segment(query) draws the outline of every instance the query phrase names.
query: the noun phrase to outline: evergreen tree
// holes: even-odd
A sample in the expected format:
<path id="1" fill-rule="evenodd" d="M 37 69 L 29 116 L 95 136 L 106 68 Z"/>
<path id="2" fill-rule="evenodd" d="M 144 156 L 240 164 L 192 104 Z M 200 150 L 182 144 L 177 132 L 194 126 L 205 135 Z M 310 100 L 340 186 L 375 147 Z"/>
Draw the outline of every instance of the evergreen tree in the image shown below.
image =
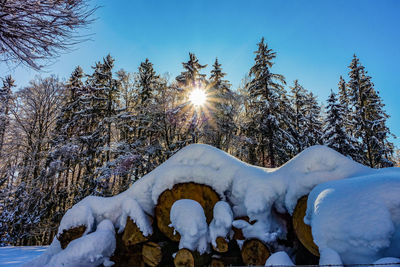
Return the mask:
<path id="1" fill-rule="evenodd" d="M 327 101 L 328 105 L 326 108 L 327 117 L 326 115 L 323 131 L 324 133 L 322 137 L 324 144 L 334 149 L 343 155 L 347 155 L 352 156 L 355 150 L 353 145 L 354 141 L 352 137 L 347 134 L 344 124 L 345 118 L 347 114 L 345 112 L 345 108 L 338 101 L 336 94 L 332 91 Z"/>
<path id="2" fill-rule="evenodd" d="M 307 95 L 306 97 L 307 92 L 304 87 L 299 84 L 298 80 L 295 80 L 293 85 L 291 88 L 291 104 L 293 111 L 293 135 L 295 140 L 296 150 L 296 154 L 301 152 L 306 146 L 305 134 L 306 122 L 307 124 L 306 117 L 306 109 Z"/>
<path id="3" fill-rule="evenodd" d="M 234 114 L 234 94 L 230 89 L 230 85 L 228 81 L 223 79 L 226 74 L 222 72 L 221 65 L 216 58 L 212 71 L 211 72 L 209 89 L 208 90 L 209 103 L 209 108 L 206 107 L 208 120 L 206 125 L 203 130 L 206 142 L 218 148 L 227 150 L 232 139 L 236 127 L 233 120 Z"/>
<path id="4" fill-rule="evenodd" d="M 314 96 L 312 92 L 308 92 L 306 96 L 305 109 L 305 122 L 306 120 L 304 132 L 305 147 L 309 147 L 314 145 L 321 144 L 322 130 L 322 125 L 321 108 L 317 101 L 316 96 Z"/>
<path id="5" fill-rule="evenodd" d="M 279 100 L 283 91 L 284 76 L 272 73 L 270 69 L 273 65 L 272 60 L 276 57 L 276 53 L 269 49 L 263 37 L 258 45 L 258 49 L 255 53 L 256 55 L 254 64 L 250 70 L 251 79 L 247 85 L 247 89 L 252 100 L 252 107 L 255 111 L 255 115 L 254 119 L 256 123 L 255 133 L 258 144 L 258 149 L 261 155 L 262 165 L 273 167 L 277 166 L 277 155 L 283 150 L 283 133 L 279 119 L 280 115 L 279 110 Z"/>
<path id="6" fill-rule="evenodd" d="M 91 194 L 96 187 L 95 192 L 100 195 L 109 195 L 111 190 L 110 185 L 110 180 L 112 177 L 105 175 L 101 175 L 101 172 L 95 172 L 96 168 L 100 168 L 107 162 L 111 160 L 111 153 L 112 127 L 118 115 L 119 111 L 118 107 L 119 87 L 118 82 L 113 76 L 114 59 L 109 55 L 101 62 L 97 62 L 95 66 L 93 67 L 94 71 L 92 75 L 88 76 L 86 83 L 87 91 L 80 98 L 84 107 L 80 112 L 80 115 L 86 124 L 79 137 L 80 146 L 83 148 L 83 153 L 85 161 L 85 165 L 84 181 L 81 194 L 82 197 Z"/>
<path id="7" fill-rule="evenodd" d="M 363 73 L 362 77 L 363 85 L 366 95 L 365 125 L 366 125 L 364 137 L 363 139 L 368 142 L 367 147 L 367 157 L 371 167 L 379 168 L 386 167 L 392 167 L 394 163 L 389 160 L 393 153 L 393 144 L 387 138 L 392 134 L 386 124 L 386 121 L 389 117 L 384 110 L 384 105 L 378 94 L 375 90 L 371 81 L 370 82 L 371 77 Z"/>
<path id="8" fill-rule="evenodd" d="M 197 57 L 193 53 L 189 53 L 189 61 L 187 62 L 182 63 L 184 70 L 180 75 L 176 77 L 176 81 L 178 82 L 180 86 L 186 88 L 186 89 L 190 88 L 190 89 L 198 87 L 204 87 L 204 86 L 206 82 L 206 75 L 200 73 L 201 70 L 207 67 L 207 65 L 201 65 L 198 61 Z"/>
<path id="9" fill-rule="evenodd" d="M 145 62 L 141 63 L 139 68 L 138 87 L 140 102 L 143 105 L 145 105 L 147 100 L 151 98 L 154 93 L 154 90 L 156 90 L 158 85 L 159 76 L 157 75 L 156 74 L 153 68 L 153 64 L 146 58 Z"/>
<path id="10" fill-rule="evenodd" d="M 191 91 L 197 88 L 201 88 L 204 91 L 207 86 L 207 82 L 205 74 L 199 72 L 208 65 L 201 65 L 198 61 L 197 57 L 193 53 L 189 53 L 189 61 L 182 63 L 184 70 L 180 75 L 176 77 L 177 85 L 177 92 L 180 97 L 181 101 L 188 98 Z M 197 143 L 199 138 L 200 133 L 200 129 L 203 123 L 206 119 L 203 112 L 199 112 L 188 106 L 191 104 L 185 101 L 181 106 L 178 107 L 181 118 L 184 120 L 180 141 L 181 140 L 182 145 L 186 145 L 192 143 Z"/>
<path id="11" fill-rule="evenodd" d="M 360 156 L 357 160 L 371 167 L 384 167 L 393 165 L 389 159 L 393 151 L 393 145 L 388 141 L 388 137 L 392 134 L 386 125 L 386 120 L 388 116 L 383 109 L 384 106 L 371 81 L 371 77 L 367 75 L 364 66 L 361 65 L 358 58 L 354 55 L 353 59 L 349 67 L 350 69 L 349 75 L 350 79 L 348 83 L 349 93 L 349 99 L 352 106 L 352 121 L 354 122 L 353 133 L 355 138 L 359 140 L 357 149 Z"/>
<path id="12" fill-rule="evenodd" d="M 15 82 L 12 78 L 11 76 L 7 76 L 3 81 L 3 85 L 0 89 L 0 159 L 2 155 L 2 154 L 5 136 L 6 130 L 7 125 L 8 127 L 9 121 L 9 115 L 10 107 L 12 96 L 12 88 L 15 87 Z"/>

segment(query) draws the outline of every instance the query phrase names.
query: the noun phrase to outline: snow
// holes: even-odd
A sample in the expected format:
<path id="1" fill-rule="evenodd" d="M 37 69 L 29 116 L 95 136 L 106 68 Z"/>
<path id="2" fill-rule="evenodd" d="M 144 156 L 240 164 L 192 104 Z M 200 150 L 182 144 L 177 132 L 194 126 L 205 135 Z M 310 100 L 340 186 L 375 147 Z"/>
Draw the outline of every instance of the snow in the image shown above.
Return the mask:
<path id="1" fill-rule="evenodd" d="M 215 205 L 213 209 L 213 219 L 210 224 L 209 229 L 209 235 L 213 246 L 215 247 L 217 246 L 216 241 L 216 237 L 221 237 L 226 238 L 227 236 L 230 232 L 233 220 L 233 213 L 230 206 L 227 202 L 223 201 L 218 201 Z"/>
<path id="2" fill-rule="evenodd" d="M 373 264 L 378 264 L 385 265 L 385 267 L 398 267 L 400 264 L 400 258 L 386 257 L 387 258 L 382 258 L 374 262 Z"/>
<path id="3" fill-rule="evenodd" d="M 400 231 L 396 230 L 400 215 L 395 205 L 400 205 L 398 195 L 400 189 L 396 187 L 379 185 L 376 192 L 369 187 L 370 182 L 360 185 L 350 182 L 369 177 L 374 181 L 392 175 L 392 179 L 399 179 L 400 173 L 396 168 L 381 170 L 372 169 L 357 163 L 350 159 L 325 146 L 314 146 L 306 149 L 280 168 L 270 169 L 249 165 L 222 151 L 209 145 L 193 144 L 182 149 L 154 170 L 137 181 L 126 191 L 116 196 L 107 198 L 88 196 L 69 210 L 62 219 L 58 233 L 75 226 L 86 225 L 87 229 L 83 238 L 91 235 L 101 221 L 108 219 L 120 233 L 124 230 L 127 215 L 133 219 L 146 237 L 153 232 L 148 215 L 154 215 L 154 208 L 161 193 L 179 183 L 194 182 L 212 187 L 219 195 L 221 199 L 214 208 L 214 217 L 209 227 L 205 222 L 204 212 L 199 204 L 191 200 L 183 200 L 175 202 L 171 216 L 172 224 L 182 237 L 180 246 L 204 252 L 208 249 L 209 242 L 215 243 L 215 238 L 219 236 L 227 237 L 231 225 L 241 229 L 246 238 L 256 238 L 273 244 L 278 238 L 285 238 L 287 228 L 276 215 L 276 211 L 280 213 L 292 213 L 299 198 L 313 191 L 310 195 L 306 221 L 313 225 L 313 234 L 320 248 L 326 249 L 324 253 L 326 259 L 336 259 L 332 256 L 335 250 L 346 264 L 353 254 L 357 256 L 353 259 L 360 259 L 359 255 L 364 253 L 363 246 L 367 246 L 374 256 L 364 261 L 370 263 L 382 254 L 376 251 L 388 246 L 388 237 L 392 236 L 396 240 L 400 240 Z M 41 258 L 42 265 L 61 253 L 57 239 Z M 364 223 L 359 228 L 355 225 L 349 225 L 346 231 L 349 214 L 360 216 L 359 223 Z M 243 220 L 232 220 L 242 216 L 247 216 L 255 223 L 251 224 Z M 371 193 L 369 198 L 364 198 L 361 192 Z M 366 206 L 368 211 L 363 212 L 359 205 Z M 354 198 L 358 198 L 350 205 L 345 204 Z M 349 185 L 342 188 L 338 185 L 342 182 Z M 371 201 L 372 193 L 380 195 Z M 342 230 L 348 234 L 342 236 L 337 232 Z M 335 208 L 337 197 L 341 207 Z M 337 240 L 333 237 L 339 234 L 339 238 L 349 238 Z M 339 227 L 337 231 L 331 227 Z M 335 201 L 330 201 L 333 195 Z M 347 239 L 351 243 L 344 243 Z M 386 191 L 386 197 L 382 195 Z M 389 257 L 391 252 L 387 251 Z"/>
<path id="4" fill-rule="evenodd" d="M 304 221 L 311 226 L 314 240 L 322 252 L 328 249 L 337 252 L 344 264 L 359 263 L 370 263 L 386 256 L 400 256 L 400 170 L 396 168 L 387 168 L 376 173 L 360 177 L 323 183 L 314 188 L 309 195 L 306 214 Z M 323 253 L 321 253 L 321 262 L 323 259 Z"/>
<path id="5" fill-rule="evenodd" d="M 295 266 L 295 265 L 287 254 L 286 252 L 282 251 L 274 253 L 266 260 L 265 266 L 283 265 L 286 266 Z"/>
<path id="6" fill-rule="evenodd" d="M 70 242 L 69 246 L 52 257 L 46 267 L 57 266 L 67 266 L 74 267 L 83 266 L 87 267 L 92 266 L 94 267 L 103 264 L 103 266 L 112 266 L 114 263 L 109 260 L 113 253 L 116 247 L 115 232 L 113 223 L 109 220 L 103 220 L 97 227 L 96 231 Z"/>
<path id="7" fill-rule="evenodd" d="M 7 267 L 14 267 L 21 266 L 21 264 L 25 263 L 42 254 L 47 248 L 47 246 L 40 246 L 22 247 L 8 246 L 6 247 L 0 247 L 0 266 Z"/>
<path id="8" fill-rule="evenodd" d="M 182 199 L 177 201 L 172 205 L 170 215 L 171 224 L 169 226 L 174 228 L 181 236 L 179 245 L 179 249 L 186 248 L 193 251 L 197 251 L 201 254 L 205 253 L 208 249 L 208 227 L 205 216 L 204 211 L 201 205 L 197 202 L 193 200 L 189 199 Z"/>

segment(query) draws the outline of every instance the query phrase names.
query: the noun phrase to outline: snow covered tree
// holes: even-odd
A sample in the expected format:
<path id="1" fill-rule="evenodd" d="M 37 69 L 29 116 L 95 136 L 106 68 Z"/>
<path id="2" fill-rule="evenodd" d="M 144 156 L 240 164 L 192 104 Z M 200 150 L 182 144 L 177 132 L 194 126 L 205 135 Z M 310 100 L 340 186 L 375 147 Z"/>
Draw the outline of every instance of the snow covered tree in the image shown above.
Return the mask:
<path id="1" fill-rule="evenodd" d="M 80 41 L 85 40 L 76 35 L 76 30 L 84 27 L 93 21 L 89 18 L 93 13 L 95 9 L 89 7 L 88 1 L 84 0 L 43 0 L 39 1 L 33 0 L 15 0 L 9 1 L 0 1 L 0 39 L 0 56 L 2 61 L 10 62 L 23 63 L 35 69 L 40 69 L 43 61 L 58 55 L 60 51 L 65 50 Z"/>
<path id="2" fill-rule="evenodd" d="M 223 79 L 226 74 L 222 72 L 221 64 L 216 59 L 212 69 L 207 92 L 208 92 L 209 104 L 210 108 L 207 108 L 206 115 L 208 119 L 203 130 L 205 142 L 221 149 L 227 150 L 235 130 L 235 126 L 233 118 L 235 112 L 234 107 L 234 94 L 230 89 L 230 85 L 228 81 Z"/>
<path id="3" fill-rule="evenodd" d="M 182 141 L 186 144 L 193 143 L 197 143 L 199 138 L 200 132 L 200 128 L 206 119 L 202 112 L 198 112 L 189 106 L 191 103 L 183 101 L 188 98 L 191 91 L 198 88 L 205 90 L 207 86 L 207 82 L 206 75 L 199 72 L 208 65 L 201 65 L 198 61 L 197 57 L 193 53 L 189 53 L 189 61 L 182 63 L 184 70 L 181 74 L 176 77 L 177 85 L 177 92 L 180 98 L 183 103 L 179 108 L 181 117 L 185 120 L 184 127 L 181 137 Z"/>
<path id="4" fill-rule="evenodd" d="M 184 70 L 180 75 L 176 77 L 176 81 L 178 82 L 180 86 L 191 89 L 197 87 L 203 87 L 206 81 L 206 75 L 200 73 L 201 70 L 207 67 L 207 65 L 201 65 L 195 54 L 191 53 L 189 53 L 189 61 L 187 62 L 182 63 Z"/>
<path id="5" fill-rule="evenodd" d="M 321 108 L 317 101 L 316 96 L 312 92 L 308 92 L 306 96 L 305 109 L 305 119 L 306 123 L 305 124 L 304 133 L 305 147 L 316 145 L 321 143 L 322 131 L 322 125 Z"/>
<path id="6" fill-rule="evenodd" d="M 283 150 L 282 146 L 283 142 L 283 134 L 279 119 L 280 114 L 279 105 L 279 100 L 283 90 L 284 79 L 283 75 L 271 73 L 270 69 L 273 65 L 272 60 L 276 57 L 276 53 L 269 49 L 263 37 L 258 45 L 258 49 L 255 53 L 256 55 L 254 64 L 250 70 L 251 79 L 247 85 L 247 89 L 252 100 L 251 109 L 254 109 L 255 132 L 257 136 L 258 147 L 261 157 L 262 165 L 271 167 L 275 167 L 277 163 L 276 157 L 279 150 Z"/>
<path id="7" fill-rule="evenodd" d="M 52 192 L 53 181 L 49 180 L 43 180 L 41 174 L 46 162 L 46 157 L 49 151 L 52 130 L 55 126 L 55 121 L 58 115 L 61 101 L 60 94 L 64 86 L 57 78 L 53 76 L 45 79 L 37 78 L 29 83 L 30 85 L 16 92 L 16 103 L 11 110 L 13 127 L 11 135 L 13 136 L 12 145 L 19 155 L 13 179 L 14 185 L 10 192 L 11 200 L 5 210 L 6 210 L 1 219 L 7 227 L 7 232 L 11 239 L 6 240 L 9 243 L 19 245 L 27 245 L 43 242 L 38 236 L 35 228 L 46 211 L 43 207 L 45 207 L 49 196 Z"/>
<path id="8" fill-rule="evenodd" d="M 0 89 L 0 158 L 1 158 L 4 142 L 5 137 L 6 129 L 9 123 L 9 115 L 10 107 L 12 96 L 12 88 L 15 87 L 15 82 L 12 78 L 11 76 L 7 76 L 3 81 L 3 85 Z"/>
<path id="9" fill-rule="evenodd" d="M 291 101 L 291 105 L 293 109 L 293 133 L 296 144 L 296 152 L 298 153 L 302 151 L 306 146 L 305 133 L 304 133 L 306 125 L 306 112 L 307 92 L 304 87 L 299 84 L 298 80 L 295 80 L 293 85 L 294 86 L 290 87 L 291 91 L 290 99 Z"/>
<path id="10" fill-rule="evenodd" d="M 358 150 L 360 156 L 357 160 L 371 167 L 378 167 L 391 166 L 389 158 L 393 150 L 393 145 L 387 140 L 391 133 L 386 124 L 386 120 L 388 116 L 383 109 L 384 106 L 375 90 L 370 76 L 367 75 L 364 66 L 361 65 L 358 58 L 354 55 L 353 59 L 349 67 L 350 68 L 348 85 L 349 93 L 349 99 L 352 106 L 352 116 L 354 123 L 353 131 L 354 137 L 360 140 Z"/>
<path id="11" fill-rule="evenodd" d="M 92 185 L 97 187 L 96 192 L 101 195 L 105 195 L 110 194 L 110 176 L 94 172 L 96 168 L 101 167 L 107 162 L 111 161 L 111 144 L 113 133 L 112 129 L 117 117 L 119 111 L 118 109 L 119 85 L 117 80 L 113 76 L 114 59 L 108 54 L 101 63 L 97 62 L 94 68 L 94 73 L 87 78 L 88 95 L 84 96 L 83 101 L 87 106 L 83 116 L 87 117 L 88 121 L 88 133 L 80 138 L 86 148 L 87 158 L 86 163 L 88 167 L 86 177 L 87 182 L 84 188 L 86 194 L 90 194 L 93 189 Z"/>
<path id="12" fill-rule="evenodd" d="M 363 73 L 362 79 L 364 82 L 364 86 L 371 88 L 365 90 L 368 94 L 366 106 L 365 122 L 366 126 L 364 138 L 368 143 L 367 148 L 367 156 L 371 167 L 379 168 L 386 167 L 393 167 L 393 162 L 389 161 L 393 153 L 393 144 L 388 139 L 391 134 L 390 129 L 386 126 L 386 121 L 389 117 L 384 110 L 384 105 L 378 94 L 375 90 L 371 81 L 370 82 L 371 77 Z"/>
<path id="13" fill-rule="evenodd" d="M 338 101 L 336 94 L 332 90 L 328 100 L 328 105 L 326 108 L 327 118 L 326 116 L 323 131 L 323 137 L 322 135 L 323 144 L 328 146 L 334 149 L 340 153 L 346 155 L 353 156 L 355 150 L 353 145 L 354 141 L 352 137 L 347 134 L 344 124 L 345 118 L 347 114 L 345 112 L 345 108 Z"/>

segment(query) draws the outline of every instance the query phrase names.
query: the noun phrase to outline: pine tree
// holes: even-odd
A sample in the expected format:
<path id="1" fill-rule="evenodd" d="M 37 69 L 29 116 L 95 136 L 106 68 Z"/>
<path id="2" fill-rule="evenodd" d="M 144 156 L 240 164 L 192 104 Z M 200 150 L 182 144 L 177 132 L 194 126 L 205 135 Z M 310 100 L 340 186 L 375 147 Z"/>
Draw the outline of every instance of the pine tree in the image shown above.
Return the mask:
<path id="1" fill-rule="evenodd" d="M 143 105 L 145 105 L 146 101 L 152 97 L 154 93 L 154 90 L 156 90 L 158 85 L 159 76 L 157 75 L 156 74 L 153 68 L 153 64 L 146 58 L 145 62 L 141 62 L 139 69 L 138 86 L 140 102 Z"/>
<path id="2" fill-rule="evenodd" d="M 327 117 L 326 115 L 323 131 L 322 139 L 324 144 L 334 149 L 343 155 L 347 155 L 351 156 L 354 154 L 355 150 L 353 145 L 354 141 L 352 137 L 347 134 L 344 124 L 345 118 L 347 114 L 345 112 L 345 108 L 338 101 L 336 94 L 332 91 L 327 101 L 328 105 L 326 108 Z"/>
<path id="3" fill-rule="evenodd" d="M 178 82 L 181 87 L 188 88 L 204 87 L 204 86 L 206 82 L 206 76 L 207 75 L 199 73 L 202 69 L 207 67 L 207 65 L 201 65 L 198 61 L 197 57 L 193 53 L 189 53 L 189 61 L 187 62 L 182 63 L 184 70 L 180 75 L 176 77 L 176 81 Z"/>
<path id="4" fill-rule="evenodd" d="M 306 109 L 307 95 L 306 97 L 307 92 L 304 87 L 299 84 L 298 80 L 295 80 L 293 85 L 291 88 L 291 96 L 290 100 L 293 111 L 293 134 L 296 144 L 296 153 L 300 153 L 306 146 L 305 133 L 304 133 L 306 126 L 307 121 L 306 120 Z"/>
<path id="5" fill-rule="evenodd" d="M 367 156 L 371 167 L 381 168 L 384 167 L 392 167 L 394 163 L 389 160 L 393 153 L 393 144 L 387 139 L 391 134 L 389 129 L 386 124 L 386 121 L 389 117 L 384 110 L 384 105 L 378 94 L 375 90 L 371 81 L 370 82 L 371 77 L 363 73 L 362 78 L 363 84 L 367 93 L 365 116 L 366 121 L 365 123 L 366 127 L 365 132 L 365 139 L 368 143 L 367 148 Z"/>
<path id="6" fill-rule="evenodd" d="M 230 85 L 228 81 L 223 79 L 226 74 L 222 72 L 221 65 L 216 58 L 209 80 L 210 84 L 208 87 L 208 95 L 210 108 L 207 108 L 207 122 L 203 130 L 205 141 L 214 146 L 221 149 L 227 150 L 231 141 L 236 127 L 233 120 L 234 112 L 234 94 L 230 89 Z"/>
<path id="7" fill-rule="evenodd" d="M 11 76 L 7 76 L 3 81 L 3 85 L 0 89 L 0 159 L 2 155 L 2 154 L 5 136 L 6 130 L 7 125 L 8 127 L 9 121 L 9 115 L 10 107 L 12 96 L 12 88 L 15 87 L 15 82 L 12 78 Z"/>
<path id="8" fill-rule="evenodd" d="M 177 92 L 182 102 L 183 99 L 187 99 L 190 93 L 193 89 L 200 88 L 204 91 L 207 86 L 207 82 L 206 75 L 199 72 L 208 65 L 201 65 L 198 61 L 197 57 L 193 53 L 189 53 L 189 61 L 182 63 L 184 70 L 180 75 L 176 77 L 177 85 Z M 189 107 L 190 103 L 185 101 L 181 106 L 178 107 L 181 117 L 184 121 L 180 140 L 182 145 L 186 145 L 192 143 L 197 143 L 201 132 L 200 129 L 203 123 L 206 119 L 203 112 L 199 112 Z"/>
<path id="9" fill-rule="evenodd" d="M 360 156 L 358 161 L 371 167 L 380 167 L 391 166 L 392 164 L 389 160 L 391 154 L 393 150 L 393 145 L 388 141 L 388 137 L 392 134 L 386 125 L 386 120 L 388 116 L 383 109 L 384 106 L 375 90 L 370 76 L 367 75 L 364 66 L 361 65 L 358 58 L 354 55 L 353 59 L 349 67 L 350 69 L 349 75 L 350 79 L 348 83 L 349 93 L 349 99 L 352 105 L 352 119 L 354 123 L 353 132 L 355 138 L 359 140 L 357 149 Z"/>
<path id="10" fill-rule="evenodd" d="M 254 109 L 256 126 L 255 130 L 259 153 L 261 154 L 262 164 L 267 166 L 274 167 L 277 165 L 277 156 L 283 148 L 283 134 L 279 119 L 279 100 L 283 91 L 283 87 L 282 83 L 285 83 L 283 75 L 271 73 L 270 69 L 273 65 L 272 60 L 276 57 L 276 53 L 269 49 L 263 37 L 258 45 L 258 49 L 255 53 L 256 55 L 254 64 L 250 70 L 251 80 L 247 85 L 247 89 L 252 100 L 252 109 Z"/>
<path id="11" fill-rule="evenodd" d="M 316 96 L 314 96 L 312 92 L 308 92 L 306 96 L 305 109 L 305 127 L 304 131 L 305 147 L 309 147 L 314 145 L 321 144 L 322 130 L 322 125 L 321 108 L 317 101 Z"/>

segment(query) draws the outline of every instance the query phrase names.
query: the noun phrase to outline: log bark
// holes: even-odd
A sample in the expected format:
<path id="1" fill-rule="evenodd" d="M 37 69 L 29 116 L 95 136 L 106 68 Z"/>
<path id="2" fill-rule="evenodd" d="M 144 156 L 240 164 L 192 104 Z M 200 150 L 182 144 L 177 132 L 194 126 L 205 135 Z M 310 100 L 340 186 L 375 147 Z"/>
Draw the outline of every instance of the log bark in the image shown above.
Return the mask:
<path id="1" fill-rule="evenodd" d="M 174 262 L 175 267 L 198 267 L 209 266 L 212 260 L 210 255 L 208 254 L 201 254 L 201 255 L 196 251 L 192 251 L 188 249 L 184 248 L 178 251 L 175 257 Z"/>
<path id="2" fill-rule="evenodd" d="M 142 244 L 138 244 L 130 246 L 126 246 L 123 241 L 122 238 L 122 234 L 116 234 L 116 249 L 113 255 L 113 256 L 109 259 L 115 263 L 112 267 L 128 267 L 132 266 L 143 267 L 145 266 L 142 255 Z"/>
<path id="3" fill-rule="evenodd" d="M 59 241 L 62 249 L 65 249 L 71 241 L 75 240 L 75 239 L 79 238 L 83 235 L 86 230 L 86 226 L 85 225 L 81 225 L 81 226 L 74 227 L 67 230 L 63 230 L 63 231 L 57 238 Z"/>
<path id="4" fill-rule="evenodd" d="M 213 248 L 216 252 L 223 253 L 227 252 L 229 247 L 227 242 L 224 237 L 217 237 L 216 240 L 216 246 L 213 246 Z"/>
<path id="5" fill-rule="evenodd" d="M 255 239 L 250 239 L 252 240 L 246 240 L 243 245 L 241 253 L 242 258 L 244 265 L 264 265 L 266 261 L 269 257 L 270 256 L 270 252 L 268 248 L 264 243 L 259 240 Z"/>
<path id="6" fill-rule="evenodd" d="M 139 228 L 133 221 L 129 216 L 127 220 L 125 228 L 122 236 L 122 240 L 125 246 L 131 246 L 148 241 L 149 237 L 144 236 L 140 229 Z"/>
<path id="7" fill-rule="evenodd" d="M 197 201 L 203 208 L 206 218 L 208 224 L 210 223 L 213 217 L 213 210 L 215 203 L 219 201 L 220 199 L 217 193 L 209 186 L 190 182 L 191 183 L 182 183 L 174 185 L 173 189 L 168 189 L 163 192 L 158 198 L 158 202 L 155 208 L 155 217 L 158 227 L 163 234 L 173 241 L 179 242 L 181 236 L 177 233 L 175 236 L 173 227 L 169 227 L 170 222 L 170 214 L 171 208 L 174 202 L 180 199 L 191 199 Z"/>
<path id="8" fill-rule="evenodd" d="M 319 251 L 318 247 L 314 242 L 312 234 L 312 231 L 310 226 L 305 224 L 304 221 L 304 217 L 306 213 L 308 196 L 302 196 L 298 201 L 294 210 L 292 220 L 293 218 L 293 224 L 294 230 L 298 238 L 303 245 L 314 255 L 319 257 Z"/>
<path id="9" fill-rule="evenodd" d="M 142 250 L 142 254 L 144 263 L 151 267 L 153 267 L 157 266 L 161 263 L 163 255 L 162 252 L 162 247 L 158 244 L 154 242 L 148 242 L 143 245 Z"/>

